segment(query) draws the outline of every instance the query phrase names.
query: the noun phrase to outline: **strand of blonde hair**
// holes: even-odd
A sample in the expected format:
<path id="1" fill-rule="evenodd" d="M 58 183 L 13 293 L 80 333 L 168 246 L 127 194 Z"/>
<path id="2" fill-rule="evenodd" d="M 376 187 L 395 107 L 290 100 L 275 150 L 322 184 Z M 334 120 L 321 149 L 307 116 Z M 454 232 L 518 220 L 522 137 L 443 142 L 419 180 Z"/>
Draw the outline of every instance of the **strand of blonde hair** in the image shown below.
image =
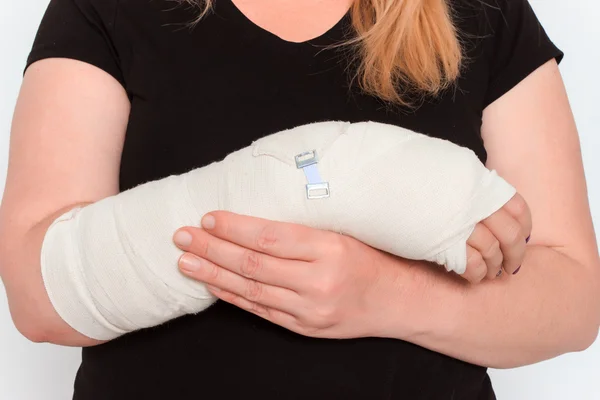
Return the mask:
<path id="1" fill-rule="evenodd" d="M 342 44 L 354 46 L 358 66 L 356 77 L 363 91 L 389 102 L 402 105 L 411 105 L 407 93 L 436 96 L 455 81 L 460 73 L 463 56 L 462 50 L 447 0 L 355 0 L 350 11 L 355 37 Z M 179 0 L 200 7 L 199 20 L 209 12 L 215 0 Z"/>

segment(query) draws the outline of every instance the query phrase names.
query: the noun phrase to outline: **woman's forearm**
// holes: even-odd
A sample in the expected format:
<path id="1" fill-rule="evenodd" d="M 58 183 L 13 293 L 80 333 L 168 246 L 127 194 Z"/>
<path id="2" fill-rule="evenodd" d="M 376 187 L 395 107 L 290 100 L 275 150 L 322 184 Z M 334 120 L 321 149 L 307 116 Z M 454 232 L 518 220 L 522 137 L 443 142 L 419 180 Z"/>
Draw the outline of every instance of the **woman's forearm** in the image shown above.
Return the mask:
<path id="1" fill-rule="evenodd" d="M 468 362 L 494 368 L 510 368 L 539 362 L 565 353 L 583 350 L 590 346 L 597 336 L 600 317 L 599 265 L 583 265 L 556 250 L 541 246 L 529 246 L 520 274 L 472 285 L 440 269 L 421 262 L 408 269 L 412 289 L 402 293 L 402 315 L 398 315 L 398 324 L 386 336 L 396 337 Z M 389 262 L 403 264 L 405 270 L 407 261 L 391 257 Z"/>

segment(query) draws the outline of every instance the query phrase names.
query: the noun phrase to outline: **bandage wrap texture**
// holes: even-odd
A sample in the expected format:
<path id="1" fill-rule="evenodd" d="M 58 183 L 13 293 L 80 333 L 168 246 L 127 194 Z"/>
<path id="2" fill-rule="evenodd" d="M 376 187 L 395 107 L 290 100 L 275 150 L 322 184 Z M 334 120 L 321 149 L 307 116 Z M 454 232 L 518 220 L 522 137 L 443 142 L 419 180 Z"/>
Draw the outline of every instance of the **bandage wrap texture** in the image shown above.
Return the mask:
<path id="1" fill-rule="evenodd" d="M 74 329 L 91 338 L 109 340 L 129 332 L 158 325 L 176 317 L 204 310 L 216 301 L 203 284 L 181 275 L 176 263 L 183 252 L 174 245 L 172 236 L 181 226 L 198 226 L 202 216 L 211 211 L 222 210 L 274 220 L 296 223 L 349 235 L 371 246 L 405 258 L 432 261 L 460 274 L 466 267 L 466 242 L 476 224 L 500 209 L 517 191 L 493 171 L 487 170 L 472 151 L 445 140 L 429 137 L 400 127 L 372 122 L 322 122 L 305 125 L 261 138 L 250 146 L 230 154 L 222 161 L 182 174 L 143 184 L 85 207 L 73 209 L 56 219 L 46 233 L 41 254 L 42 272 L 46 289 L 57 312 Z M 330 197 L 321 199 L 306 199 L 306 175 L 296 166 L 295 155 L 316 149 L 318 174 L 329 184 Z"/>

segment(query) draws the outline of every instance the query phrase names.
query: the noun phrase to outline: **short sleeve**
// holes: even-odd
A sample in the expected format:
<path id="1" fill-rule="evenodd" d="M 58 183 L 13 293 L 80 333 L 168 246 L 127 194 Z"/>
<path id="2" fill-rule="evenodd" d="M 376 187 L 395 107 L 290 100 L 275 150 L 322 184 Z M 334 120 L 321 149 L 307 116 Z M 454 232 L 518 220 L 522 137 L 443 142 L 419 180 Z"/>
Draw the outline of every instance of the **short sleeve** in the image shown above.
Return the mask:
<path id="1" fill-rule="evenodd" d="M 124 86 L 124 81 L 114 40 L 114 24 L 117 8 L 117 0 L 104 0 L 96 2 L 92 0 L 51 0 L 38 29 L 33 45 L 26 64 L 25 70 L 34 62 L 48 58 L 68 58 L 78 60 L 95 66 L 109 73 Z"/>
<path id="2" fill-rule="evenodd" d="M 565 54 L 554 44 L 547 34 L 531 6 L 527 0 L 485 0 L 489 21 L 494 21 L 488 45 L 489 67 L 489 80 L 488 87 L 483 106 L 489 105 L 511 89 L 542 65 L 554 58 L 559 64 Z M 495 14 L 493 18 L 489 18 L 491 14 Z"/>

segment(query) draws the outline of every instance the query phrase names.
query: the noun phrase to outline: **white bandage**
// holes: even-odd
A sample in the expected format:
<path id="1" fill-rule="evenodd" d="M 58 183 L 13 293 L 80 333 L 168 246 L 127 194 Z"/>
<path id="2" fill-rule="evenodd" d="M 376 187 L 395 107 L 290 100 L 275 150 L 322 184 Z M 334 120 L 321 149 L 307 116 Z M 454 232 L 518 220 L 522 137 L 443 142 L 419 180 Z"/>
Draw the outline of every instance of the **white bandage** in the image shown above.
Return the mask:
<path id="1" fill-rule="evenodd" d="M 269 219 L 296 223 L 350 235 L 374 247 L 405 258 L 433 261 L 461 274 L 466 268 L 466 242 L 476 224 L 502 207 L 515 194 L 516 190 L 494 172 L 485 168 L 472 151 L 444 140 L 429 137 L 395 126 L 369 122 L 361 123 L 325 122 L 306 125 L 261 138 L 250 146 L 230 154 L 222 161 L 182 174 L 143 184 L 85 207 L 73 209 L 55 220 L 46 233 L 41 254 L 42 273 L 48 294 L 59 315 L 74 329 L 91 338 L 109 340 L 131 331 L 158 325 L 176 317 L 204 310 L 216 300 L 203 285 L 182 275 L 176 266 L 182 252 L 172 242 L 173 233 L 182 226 L 197 226 L 205 212 L 224 210 Z M 302 168 L 303 157 L 295 157 L 308 151 L 316 153 L 316 163 Z M 320 183 L 311 194 L 319 198 L 307 199 L 307 184 Z"/>

